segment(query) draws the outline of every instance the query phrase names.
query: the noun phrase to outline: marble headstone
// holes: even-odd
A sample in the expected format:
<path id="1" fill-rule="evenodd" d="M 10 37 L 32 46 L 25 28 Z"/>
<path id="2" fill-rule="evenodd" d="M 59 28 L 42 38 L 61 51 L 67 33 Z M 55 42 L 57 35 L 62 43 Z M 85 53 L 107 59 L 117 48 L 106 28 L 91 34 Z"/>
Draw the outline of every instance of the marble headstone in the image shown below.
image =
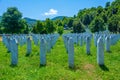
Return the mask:
<path id="1" fill-rule="evenodd" d="M 110 39 L 111 38 L 107 37 L 105 39 L 105 48 L 108 53 L 110 50 Z"/>
<path id="2" fill-rule="evenodd" d="M 44 38 L 41 39 L 40 48 L 40 65 L 46 65 L 46 42 Z"/>
<path id="3" fill-rule="evenodd" d="M 68 41 L 68 60 L 69 66 L 70 68 L 74 68 L 74 42 L 72 37 L 70 37 Z"/>
<path id="4" fill-rule="evenodd" d="M 11 65 L 17 65 L 18 63 L 18 43 L 16 39 L 13 39 L 12 41 L 11 54 Z"/>
<path id="5" fill-rule="evenodd" d="M 104 43 L 102 37 L 100 37 L 97 42 L 97 63 L 100 65 L 104 65 Z"/>
<path id="6" fill-rule="evenodd" d="M 30 55 L 30 54 L 32 51 L 31 38 L 32 37 L 28 37 L 27 40 L 27 51 L 26 55 Z"/>
<path id="7" fill-rule="evenodd" d="M 88 37 L 90 36 L 86 37 L 86 53 L 89 54 L 90 54 L 90 37 Z"/>

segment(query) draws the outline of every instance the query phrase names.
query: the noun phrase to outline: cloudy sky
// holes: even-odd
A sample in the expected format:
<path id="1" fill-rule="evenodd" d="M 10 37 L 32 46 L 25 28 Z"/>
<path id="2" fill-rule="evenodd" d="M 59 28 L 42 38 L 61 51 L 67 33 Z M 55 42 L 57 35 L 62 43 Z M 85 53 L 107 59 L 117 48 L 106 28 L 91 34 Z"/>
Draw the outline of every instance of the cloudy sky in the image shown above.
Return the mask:
<path id="1" fill-rule="evenodd" d="M 100 5 L 104 7 L 106 2 L 110 1 L 111 2 L 115 0 L 0 0 L 0 16 L 6 11 L 8 7 L 17 7 L 19 11 L 23 14 L 23 17 L 27 17 L 35 19 L 44 20 L 46 18 L 52 18 L 56 16 L 74 16 L 72 15 L 77 14 L 80 9 L 88 8 L 92 7 L 96 7 Z"/>

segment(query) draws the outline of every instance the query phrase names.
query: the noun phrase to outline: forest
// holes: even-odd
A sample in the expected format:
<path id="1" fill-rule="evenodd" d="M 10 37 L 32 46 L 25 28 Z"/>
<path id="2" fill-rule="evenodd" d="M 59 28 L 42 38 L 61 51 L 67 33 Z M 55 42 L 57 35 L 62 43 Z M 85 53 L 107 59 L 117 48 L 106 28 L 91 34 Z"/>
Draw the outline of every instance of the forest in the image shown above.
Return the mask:
<path id="1" fill-rule="evenodd" d="M 37 20 L 35 24 L 31 24 L 27 23 L 25 19 L 23 18 L 22 14 L 23 13 L 19 11 L 18 8 L 14 7 L 8 7 L 8 8 L 5 13 L 4 12 L 1 18 L 0 16 L 0 34 L 6 33 L 11 34 L 24 34 L 33 33 L 40 34 L 57 33 L 61 34 L 65 31 L 63 30 L 71 30 L 72 33 L 80 33 L 85 32 L 86 29 L 88 29 L 93 33 L 101 31 L 108 30 L 111 32 L 115 33 L 119 33 L 120 31 L 120 0 L 114 0 L 112 3 L 108 2 L 105 5 L 105 7 L 100 6 L 96 7 L 86 8 L 79 10 L 77 14 L 73 15 L 73 17 L 65 17 L 62 19 L 61 19 L 52 20 L 48 18 L 47 17 L 45 21 Z"/>

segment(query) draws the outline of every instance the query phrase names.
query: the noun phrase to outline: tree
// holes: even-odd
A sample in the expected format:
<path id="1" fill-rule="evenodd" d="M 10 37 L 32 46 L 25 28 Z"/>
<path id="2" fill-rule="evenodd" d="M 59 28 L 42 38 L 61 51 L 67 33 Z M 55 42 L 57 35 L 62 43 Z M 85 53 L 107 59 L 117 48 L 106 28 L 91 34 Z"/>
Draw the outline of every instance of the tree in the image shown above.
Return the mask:
<path id="1" fill-rule="evenodd" d="M 91 23 L 90 26 L 89 26 L 92 32 L 97 32 L 105 30 L 104 24 L 104 20 L 100 17 L 96 17 Z"/>
<path id="2" fill-rule="evenodd" d="M 110 6 L 110 2 L 107 2 L 105 6 L 106 8 Z"/>
<path id="3" fill-rule="evenodd" d="M 85 31 L 84 27 L 81 22 L 80 20 L 74 20 L 73 25 L 73 32 L 76 33 L 81 33 Z"/>
<path id="4" fill-rule="evenodd" d="M 56 29 L 53 23 L 53 21 L 51 21 L 48 17 L 45 21 L 45 26 L 47 33 L 53 33 Z"/>
<path id="5" fill-rule="evenodd" d="M 63 26 L 58 26 L 57 32 L 61 35 L 62 35 L 64 30 Z"/>
<path id="6" fill-rule="evenodd" d="M 33 29 L 33 33 L 35 33 L 46 34 L 47 32 L 45 28 L 43 23 L 42 22 L 38 20 L 34 26 Z"/>
<path id="7" fill-rule="evenodd" d="M 26 29 L 25 27 L 24 33 L 27 34 L 31 33 L 31 27 L 32 27 L 34 26 L 30 24 L 26 24 Z"/>
<path id="8" fill-rule="evenodd" d="M 83 24 L 85 25 L 89 25 L 93 19 L 93 14 L 89 12 L 89 13 L 86 12 L 83 16 L 82 20 L 81 18 Z"/>
<path id="9" fill-rule="evenodd" d="M 67 28 L 68 24 L 67 26 L 68 22 L 68 18 L 66 17 L 65 16 L 62 20 L 64 28 L 66 27 Z"/>
<path id="10" fill-rule="evenodd" d="M 0 34 L 3 33 L 2 28 L 2 24 L 0 22 Z"/>
<path id="11" fill-rule="evenodd" d="M 71 17 L 68 21 L 67 25 L 69 28 L 73 27 L 73 19 Z"/>
<path id="12" fill-rule="evenodd" d="M 2 19 L 2 24 L 4 28 L 6 33 L 22 33 L 25 28 L 25 24 L 23 23 L 25 23 L 23 19 L 22 21 L 22 13 L 18 11 L 19 10 L 15 7 L 9 7 L 5 13 L 3 14 Z"/>
<path id="13" fill-rule="evenodd" d="M 120 32 L 120 16 L 114 15 L 109 19 L 108 24 L 108 29 L 112 32 Z"/>
<path id="14" fill-rule="evenodd" d="M 63 22 L 59 19 L 58 19 L 54 21 L 55 25 L 59 26 L 63 26 L 62 23 Z"/>
<path id="15" fill-rule="evenodd" d="M 102 10 L 103 12 L 103 7 L 102 6 L 98 6 L 97 9 L 98 15 L 101 14 Z"/>

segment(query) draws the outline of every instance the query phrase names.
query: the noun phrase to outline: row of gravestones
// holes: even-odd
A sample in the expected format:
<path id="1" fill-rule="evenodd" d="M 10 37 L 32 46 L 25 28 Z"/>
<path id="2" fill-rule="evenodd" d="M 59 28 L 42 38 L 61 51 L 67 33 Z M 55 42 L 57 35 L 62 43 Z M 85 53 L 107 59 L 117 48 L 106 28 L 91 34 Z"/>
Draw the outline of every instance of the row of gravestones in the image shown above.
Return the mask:
<path id="1" fill-rule="evenodd" d="M 41 65 L 45 65 L 46 63 L 46 54 L 48 51 L 49 53 L 51 49 L 52 49 L 56 42 L 59 36 L 58 34 L 41 35 L 37 34 L 25 35 L 12 35 L 6 36 L 5 33 L 2 37 L 2 40 L 5 45 L 7 48 L 10 53 L 11 51 L 11 65 L 17 65 L 18 63 L 18 45 L 23 46 L 21 45 L 27 44 L 27 50 L 26 55 L 30 55 L 30 54 L 32 51 L 32 38 L 33 40 L 35 44 L 35 45 L 39 46 L 40 43 L 40 63 Z"/>
<path id="2" fill-rule="evenodd" d="M 78 34 L 74 33 L 75 34 L 65 34 L 64 33 L 63 38 L 65 45 L 66 50 L 68 53 L 68 43 L 69 37 L 72 37 L 73 39 L 73 43 L 77 44 L 78 45 L 83 46 L 84 44 L 88 45 L 86 46 L 87 50 L 86 49 L 87 52 L 85 53 L 89 54 L 90 52 L 90 48 L 89 50 L 90 46 L 89 48 L 91 42 L 92 36 L 92 34 L 88 33 L 90 34 L 86 33 L 82 33 Z"/>
<path id="3" fill-rule="evenodd" d="M 74 33 L 75 34 L 64 34 L 63 37 L 64 42 L 66 50 L 68 53 L 68 59 L 69 67 L 73 68 L 74 66 L 74 42 L 75 44 L 77 40 L 77 45 L 78 43 L 81 47 L 83 44 L 84 43 L 86 43 L 86 53 L 89 54 L 90 54 L 90 48 L 91 44 L 89 43 L 91 43 L 92 35 L 91 33 L 82 33 L 78 34 Z M 104 46 L 107 52 L 110 52 L 110 46 L 117 43 L 117 42 L 120 38 L 120 34 L 114 34 L 108 33 L 110 34 L 106 33 L 108 34 L 102 33 L 95 33 L 94 36 L 94 41 L 97 48 L 97 63 L 100 65 L 104 65 Z M 96 38 L 97 36 L 97 40 Z"/>
<path id="4" fill-rule="evenodd" d="M 110 40 L 110 44 L 113 45 L 117 43 L 117 42 L 120 38 L 120 34 L 110 34 L 112 33 L 105 34 L 95 33 L 94 36 L 94 43 L 97 48 L 97 42 L 100 36 L 103 38 L 104 43 L 105 43 L 105 39 L 108 38 Z"/>
<path id="5" fill-rule="evenodd" d="M 76 34 L 78 33 L 74 33 L 72 34 L 64 34 L 63 37 L 64 42 L 66 50 L 66 51 L 68 54 L 68 63 L 70 68 L 73 68 L 74 66 L 74 44 L 76 44 L 82 46 L 84 45 L 82 44 L 86 44 L 86 53 L 89 54 L 90 54 L 90 45 L 92 37 L 92 34 L 88 33 L 84 33 Z"/>

